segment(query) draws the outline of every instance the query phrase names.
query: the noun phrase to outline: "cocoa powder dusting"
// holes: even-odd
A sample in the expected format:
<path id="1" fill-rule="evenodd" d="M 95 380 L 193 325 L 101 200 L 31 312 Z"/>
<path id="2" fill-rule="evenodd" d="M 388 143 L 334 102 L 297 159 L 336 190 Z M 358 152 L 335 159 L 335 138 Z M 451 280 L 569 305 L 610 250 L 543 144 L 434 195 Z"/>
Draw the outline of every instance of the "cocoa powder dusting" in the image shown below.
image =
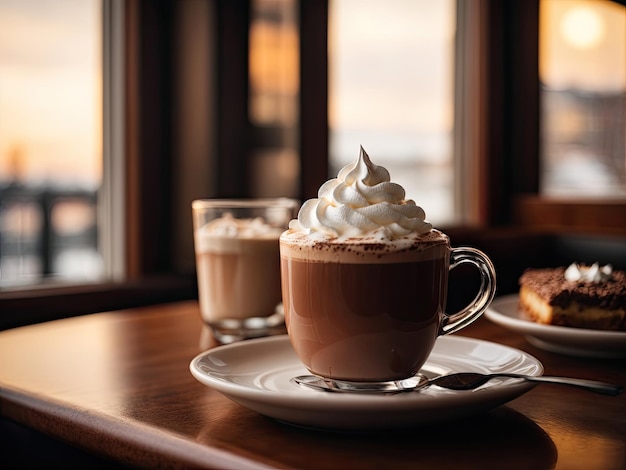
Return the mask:
<path id="1" fill-rule="evenodd" d="M 533 290 L 551 305 L 566 308 L 573 302 L 588 306 L 597 306 L 609 310 L 626 308 L 626 271 L 614 271 L 608 281 L 601 283 L 578 281 L 567 281 L 564 276 L 566 267 L 538 269 L 528 269 L 520 276 L 519 283 Z"/>

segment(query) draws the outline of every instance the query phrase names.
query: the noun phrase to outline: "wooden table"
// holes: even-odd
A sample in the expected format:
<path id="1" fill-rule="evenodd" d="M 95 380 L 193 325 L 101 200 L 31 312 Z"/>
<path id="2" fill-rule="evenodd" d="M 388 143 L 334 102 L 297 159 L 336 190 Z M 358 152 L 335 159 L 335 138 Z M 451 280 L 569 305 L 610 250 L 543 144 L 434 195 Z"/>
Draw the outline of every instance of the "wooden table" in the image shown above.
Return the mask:
<path id="1" fill-rule="evenodd" d="M 191 301 L 69 318 L 0 332 L 0 413 L 3 418 L 54 437 L 95 454 L 105 455 L 123 464 L 140 467 L 287 468 L 319 469 L 324 468 L 535 469 L 626 469 L 626 394 L 610 398 L 566 387 L 540 385 L 506 405 L 473 418 L 423 429 L 367 434 L 343 434 L 306 430 L 278 423 L 234 403 L 193 379 L 188 368 L 191 358 L 212 345 L 203 334 L 197 302 Z M 461 334 L 510 345 L 528 352 L 543 362 L 546 374 L 577 376 L 626 385 L 625 360 L 582 359 L 554 354 L 532 347 L 525 339 L 482 318 Z"/>

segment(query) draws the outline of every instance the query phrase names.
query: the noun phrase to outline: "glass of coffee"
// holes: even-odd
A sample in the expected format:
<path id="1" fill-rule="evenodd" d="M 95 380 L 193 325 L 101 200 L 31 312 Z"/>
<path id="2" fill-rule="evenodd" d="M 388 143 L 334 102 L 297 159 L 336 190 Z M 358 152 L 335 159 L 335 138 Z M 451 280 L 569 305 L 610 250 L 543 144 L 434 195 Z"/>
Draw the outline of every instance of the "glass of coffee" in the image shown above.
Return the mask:
<path id="1" fill-rule="evenodd" d="M 388 170 L 372 163 L 362 148 L 359 157 L 340 171 L 338 177 L 327 182 L 320 189 L 318 198 L 305 201 L 297 217 L 280 237 L 283 303 L 287 330 L 294 350 L 310 372 L 325 379 L 350 383 L 371 383 L 403 380 L 415 376 L 428 358 L 438 336 L 458 331 L 479 317 L 486 309 L 495 295 L 495 270 L 486 254 L 472 248 L 451 248 L 449 238 L 426 221 L 424 211 L 411 200 L 405 199 L 404 188 L 390 181 Z M 482 281 L 475 299 L 461 311 L 451 315 L 445 314 L 449 270 L 466 263 L 476 266 Z"/>
<path id="2" fill-rule="evenodd" d="M 297 212 L 299 204 L 296 200 L 286 198 L 240 200 L 206 199 L 192 201 L 192 207 L 199 301 L 202 318 L 218 342 L 227 343 L 243 339 L 284 332 L 284 316 L 282 311 L 280 275 L 279 237 Z"/>

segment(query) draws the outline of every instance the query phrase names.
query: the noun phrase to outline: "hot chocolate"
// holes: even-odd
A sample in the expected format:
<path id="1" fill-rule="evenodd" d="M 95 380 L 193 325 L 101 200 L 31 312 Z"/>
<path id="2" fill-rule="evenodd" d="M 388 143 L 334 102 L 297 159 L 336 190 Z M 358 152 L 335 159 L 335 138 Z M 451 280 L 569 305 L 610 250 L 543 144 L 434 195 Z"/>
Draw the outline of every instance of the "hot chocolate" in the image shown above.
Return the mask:
<path id="1" fill-rule="evenodd" d="M 294 338 L 299 338 L 293 345 L 304 363 L 311 371 L 319 375 L 348 380 L 356 378 L 363 380 L 363 363 L 367 363 L 367 379 L 378 381 L 413 376 L 426 360 L 438 333 L 441 313 L 445 310 L 449 254 L 445 240 L 435 241 L 427 248 L 419 247 L 415 250 L 392 255 L 387 260 L 384 253 L 373 254 L 386 248 L 374 244 L 365 256 L 357 256 L 353 253 L 331 245 L 324 249 L 326 254 L 335 253 L 337 257 L 316 256 L 319 245 L 308 250 L 299 245 L 295 253 L 283 253 L 282 270 L 292 282 L 285 285 L 283 296 L 287 300 L 287 329 Z M 335 361 L 335 357 L 343 357 L 344 361 Z M 316 317 L 327 321 L 316 321 Z"/>
<path id="2" fill-rule="evenodd" d="M 272 236 L 268 235 L 263 238 L 227 238 L 211 237 L 211 240 L 206 242 L 207 250 L 197 251 L 196 258 L 200 307 L 206 322 L 213 323 L 229 318 L 265 317 L 274 313 L 277 305 L 281 302 L 280 281 L 279 250 L 276 233 Z"/>
<path id="3" fill-rule="evenodd" d="M 439 232 L 433 231 L 423 237 L 416 237 L 413 244 L 395 252 L 389 244 L 374 241 L 338 243 L 330 241 L 307 244 L 302 238 L 292 237 L 290 246 L 283 243 L 281 269 L 290 282 L 283 284 L 287 327 L 291 337 L 300 339 L 293 342 L 293 346 L 307 368 L 318 375 L 346 380 L 365 379 L 375 381 L 406 378 L 415 374 L 426 360 L 438 334 L 441 316 L 445 309 L 449 263 L 449 248 L 447 237 Z M 367 363 L 367 377 L 364 376 L 363 363 Z"/>
<path id="4" fill-rule="evenodd" d="M 240 200 L 197 200 L 192 203 L 194 222 L 194 239 L 200 308 L 203 319 L 219 342 L 229 342 L 245 338 L 265 335 L 284 325 L 281 304 L 279 237 L 297 210 L 298 204 L 293 200 L 281 198 L 275 199 Z"/>
<path id="5" fill-rule="evenodd" d="M 373 382 L 404 379 L 417 373 L 428 357 L 438 335 L 456 331 L 478 317 L 488 305 L 495 291 L 493 270 L 487 258 L 475 249 L 450 249 L 449 238 L 426 221 L 424 211 L 411 200 L 406 200 L 403 188 L 390 182 L 388 171 L 372 163 L 362 148 L 358 160 L 340 170 L 338 178 L 327 181 L 320 189 L 319 198 L 306 201 L 288 230 L 281 235 L 280 242 L 283 300 L 287 328 L 294 349 L 306 367 L 315 374 L 336 380 Z M 472 262 L 487 278 L 477 301 L 452 317 L 445 315 L 449 269 L 453 263 Z"/>

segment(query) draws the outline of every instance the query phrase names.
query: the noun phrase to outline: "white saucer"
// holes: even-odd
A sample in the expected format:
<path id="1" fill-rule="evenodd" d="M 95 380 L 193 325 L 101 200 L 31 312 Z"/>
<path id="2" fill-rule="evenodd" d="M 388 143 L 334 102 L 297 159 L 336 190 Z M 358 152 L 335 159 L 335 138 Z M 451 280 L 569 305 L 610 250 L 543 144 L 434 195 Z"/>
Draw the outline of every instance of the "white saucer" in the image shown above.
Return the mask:
<path id="1" fill-rule="evenodd" d="M 211 349 L 195 357 L 190 364 L 190 372 L 201 383 L 217 390 L 234 401 L 248 408 L 275 419 L 300 426 L 355 431 L 405 427 L 465 417 L 494 408 L 519 396 L 531 389 L 533 385 L 516 379 L 494 379 L 474 391 L 452 391 L 433 386 L 420 391 L 391 395 L 365 395 L 330 393 L 304 388 L 290 382 L 292 377 L 308 373 L 295 354 L 286 335 L 272 337 L 248 340 Z M 469 371 L 487 373 L 504 372 L 517 373 L 537 376 L 543 374 L 543 366 L 536 358 L 516 349 L 489 342 L 457 336 L 439 337 L 429 359 L 421 372 L 430 377 L 452 372 Z"/>
<path id="2" fill-rule="evenodd" d="M 517 332 L 525 336 L 528 342 L 542 349 L 563 354 L 585 357 L 612 358 L 621 358 L 626 357 L 626 332 L 596 330 L 538 324 L 532 321 L 518 306 L 518 294 L 496 297 L 485 313 L 486 318 L 506 328 Z"/>

